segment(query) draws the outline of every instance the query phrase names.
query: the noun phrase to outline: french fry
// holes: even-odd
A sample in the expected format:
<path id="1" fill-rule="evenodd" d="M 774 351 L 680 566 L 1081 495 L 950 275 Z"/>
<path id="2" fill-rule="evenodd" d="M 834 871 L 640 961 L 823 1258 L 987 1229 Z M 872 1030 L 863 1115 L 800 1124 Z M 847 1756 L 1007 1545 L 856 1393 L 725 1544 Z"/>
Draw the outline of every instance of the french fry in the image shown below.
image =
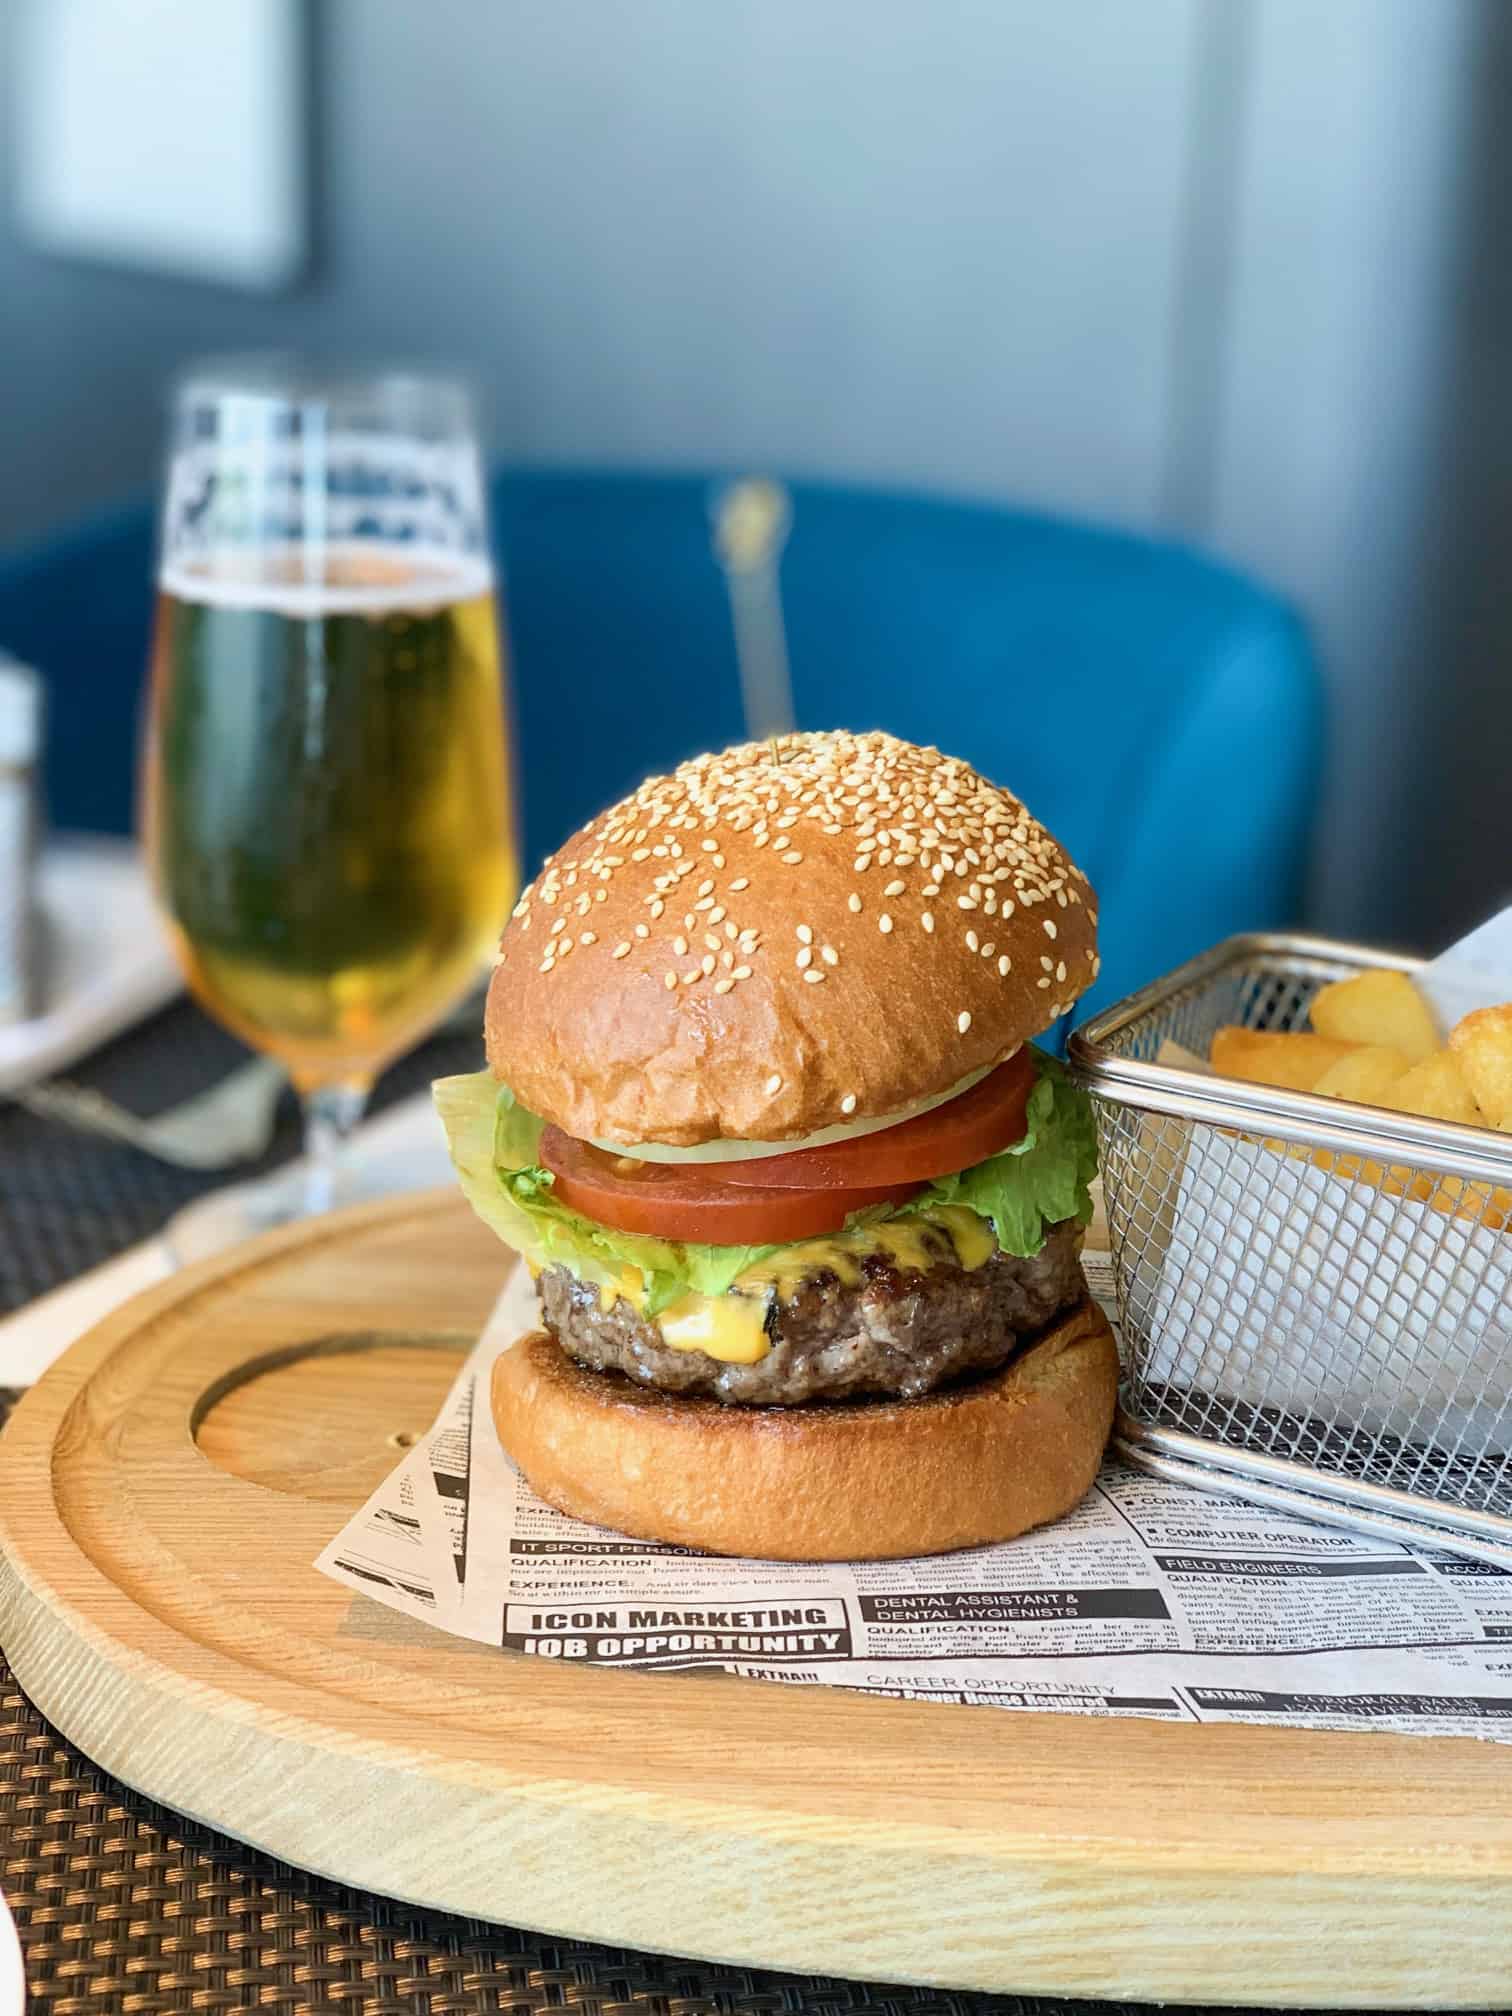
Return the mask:
<path id="1" fill-rule="evenodd" d="M 1404 973 L 1380 968 L 1325 986 L 1311 1003 L 1310 1018 L 1314 1029 L 1327 1038 L 1378 1047 L 1383 1046 L 1403 1053 L 1411 1064 L 1428 1058 L 1441 1046 L 1429 1008 Z"/>
<path id="2" fill-rule="evenodd" d="M 1410 1069 L 1410 1059 L 1401 1051 L 1385 1046 L 1362 1046 L 1331 1064 L 1314 1083 L 1311 1089 L 1315 1094 L 1379 1106 L 1388 1104 L 1388 1095 Z"/>
<path id="3" fill-rule="evenodd" d="M 1212 1038 L 1209 1061 L 1212 1069 L 1220 1076 L 1245 1079 L 1289 1090 L 1311 1091 L 1324 1072 L 1347 1057 L 1357 1045 L 1306 1032 L 1254 1031 L 1232 1025 L 1219 1028 Z"/>
<path id="4" fill-rule="evenodd" d="M 1446 1178 L 1439 1181 L 1436 1188 L 1430 1188 L 1427 1178 L 1419 1178 L 1427 1193 L 1426 1202 L 1442 1213 L 1477 1219 L 1490 1231 L 1503 1231 L 1512 1221 L 1512 1189 L 1459 1178 Z"/>
<path id="5" fill-rule="evenodd" d="M 1486 1121 L 1455 1054 L 1444 1048 L 1415 1064 L 1387 1090 L 1382 1103 L 1396 1111 L 1421 1117 L 1485 1126 Z"/>
<path id="6" fill-rule="evenodd" d="M 1512 1131 L 1512 1004 L 1480 1008 L 1463 1017 L 1450 1034 L 1450 1046 L 1487 1121 L 1495 1130 Z"/>

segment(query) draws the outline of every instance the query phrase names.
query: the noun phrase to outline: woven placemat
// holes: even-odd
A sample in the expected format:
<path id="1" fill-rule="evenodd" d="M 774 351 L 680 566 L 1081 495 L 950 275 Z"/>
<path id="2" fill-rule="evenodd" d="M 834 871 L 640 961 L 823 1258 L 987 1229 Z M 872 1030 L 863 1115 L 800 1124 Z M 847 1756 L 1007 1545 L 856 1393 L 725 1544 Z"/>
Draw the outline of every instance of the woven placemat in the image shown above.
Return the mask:
<path id="1" fill-rule="evenodd" d="M 346 2011 L 391 2016 L 472 2016 L 472 2012 L 584 2011 L 593 2016 L 922 2016 L 1050 2016 L 1130 2006 L 848 1984 L 643 1955 L 423 1912 L 299 1872 L 135 1795 L 90 1763 L 33 1710 L 0 1657 L 0 1881 L 20 1929 L 32 2006 L 53 2016 L 159 2016 L 159 2012 L 254 2010 L 284 2016 Z M 16 1307 L 148 1236 L 208 1186 L 207 1179 L 0 1105 L 0 1307 Z M 69 1075 L 149 1115 L 215 1082 L 246 1053 L 195 1008 L 182 1003 L 120 1039 Z M 418 1089 L 438 1074 L 479 1068 L 481 1044 L 472 1036 L 435 1040 L 394 1067 L 376 1089 L 375 1108 Z M 271 1167 L 298 1149 L 298 1121 L 292 1097 L 280 1112 L 278 1135 L 262 1167 Z"/>
<path id="2" fill-rule="evenodd" d="M 288 1091 L 279 1105 L 275 1137 L 262 1161 L 211 1175 L 171 1167 L 125 1145 L 82 1134 L 0 1101 L 0 1313 L 14 1309 L 157 1232 L 174 1213 L 214 1186 L 267 1172 L 299 1152 L 300 1124 L 296 1097 Z M 70 1080 L 99 1090 L 145 1118 L 214 1085 L 251 1053 L 186 1000 L 124 1035 L 66 1074 Z M 387 1070 L 373 1091 L 372 1111 L 423 1088 L 436 1076 L 482 1068 L 482 1034 L 448 1035 L 425 1044 Z"/>

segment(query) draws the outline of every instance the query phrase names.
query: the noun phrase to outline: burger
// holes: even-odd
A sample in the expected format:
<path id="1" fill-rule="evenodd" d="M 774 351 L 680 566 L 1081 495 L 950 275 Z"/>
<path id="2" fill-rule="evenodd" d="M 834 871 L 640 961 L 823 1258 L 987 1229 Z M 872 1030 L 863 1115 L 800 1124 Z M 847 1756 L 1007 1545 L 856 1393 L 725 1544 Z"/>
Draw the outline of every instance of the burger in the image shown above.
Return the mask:
<path id="1" fill-rule="evenodd" d="M 538 1495 L 563 1511 L 627 1534 L 722 1553 L 785 1559 L 884 1558 L 1006 1540 L 1068 1510 L 1090 1486 L 1111 1426 L 1118 1372 L 1115 1344 L 1078 1264 L 1096 1152 L 1089 1108 L 1058 1062 L 1028 1041 L 1065 1013 L 1097 974 L 1095 897 L 1084 876 L 1020 801 L 958 760 L 884 735 L 835 732 L 746 743 L 651 779 L 568 841 L 524 892 L 504 934 L 486 1005 L 486 1072 L 439 1081 L 435 1095 L 467 1198 L 536 1275 L 542 1329 L 502 1352 L 492 1373 L 492 1410 L 503 1445 Z"/>

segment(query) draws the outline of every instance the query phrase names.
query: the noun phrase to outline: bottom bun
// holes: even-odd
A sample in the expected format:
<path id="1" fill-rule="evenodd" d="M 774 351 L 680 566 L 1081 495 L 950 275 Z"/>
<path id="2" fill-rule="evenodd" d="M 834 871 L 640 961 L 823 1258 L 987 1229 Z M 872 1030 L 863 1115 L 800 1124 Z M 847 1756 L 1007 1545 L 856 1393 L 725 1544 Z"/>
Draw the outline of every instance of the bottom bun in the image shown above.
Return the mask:
<path id="1" fill-rule="evenodd" d="M 1119 1370 L 1116 1346 L 1106 1318 L 1089 1296 L 1063 1315 L 1001 1370 L 962 1388 L 909 1401 L 757 1408 L 667 1395 L 576 1364 L 545 1333 L 534 1333 L 500 1355 L 492 1376 L 492 1410 L 500 1439 L 537 1493 L 560 1511 L 631 1535 L 726 1554 L 789 1560 L 876 1559 L 935 1553 L 1005 1540 L 1062 1515 L 1081 1499 L 1096 1475 L 1112 1424 Z"/>

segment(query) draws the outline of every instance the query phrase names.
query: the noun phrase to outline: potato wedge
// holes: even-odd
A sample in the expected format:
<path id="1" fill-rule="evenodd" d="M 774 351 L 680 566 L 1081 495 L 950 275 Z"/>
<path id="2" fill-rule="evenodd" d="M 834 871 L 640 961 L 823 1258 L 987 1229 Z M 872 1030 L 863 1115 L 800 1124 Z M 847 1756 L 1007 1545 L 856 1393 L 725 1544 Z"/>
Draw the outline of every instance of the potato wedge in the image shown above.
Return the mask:
<path id="1" fill-rule="evenodd" d="M 1388 1094 L 1412 1067 L 1404 1052 L 1385 1046 L 1364 1046 L 1354 1050 L 1328 1067 L 1311 1088 L 1315 1094 L 1380 1106 L 1388 1105 Z"/>
<path id="2" fill-rule="evenodd" d="M 1459 1062 L 1471 1090 L 1490 1126 L 1502 1131 L 1512 1131 L 1512 1003 L 1478 1009 L 1462 1018 L 1450 1035 L 1450 1049 Z"/>
<path id="3" fill-rule="evenodd" d="M 1434 1188 L 1421 1178 L 1427 1190 L 1425 1201 L 1440 1212 L 1478 1220 L 1488 1231 L 1504 1231 L 1512 1220 L 1512 1192 L 1505 1187 L 1457 1178 L 1445 1178 Z"/>
<path id="4" fill-rule="evenodd" d="M 1359 1046 L 1307 1032 L 1254 1031 L 1231 1025 L 1217 1029 L 1211 1043 L 1209 1060 L 1212 1070 L 1225 1077 L 1246 1079 L 1285 1089 L 1310 1092 L 1323 1072 L 1344 1059 Z"/>
<path id="5" fill-rule="evenodd" d="M 1455 1054 L 1445 1048 L 1415 1064 L 1387 1090 L 1383 1103 L 1395 1111 L 1413 1115 L 1468 1124 L 1485 1125 L 1486 1121 Z"/>
<path id="6" fill-rule="evenodd" d="M 1368 971 L 1324 987 L 1311 1004 L 1310 1017 L 1314 1030 L 1332 1040 L 1387 1047 L 1405 1054 L 1410 1064 L 1428 1058 L 1440 1047 L 1438 1033 L 1428 1007 L 1404 973 L 1383 969 Z"/>

